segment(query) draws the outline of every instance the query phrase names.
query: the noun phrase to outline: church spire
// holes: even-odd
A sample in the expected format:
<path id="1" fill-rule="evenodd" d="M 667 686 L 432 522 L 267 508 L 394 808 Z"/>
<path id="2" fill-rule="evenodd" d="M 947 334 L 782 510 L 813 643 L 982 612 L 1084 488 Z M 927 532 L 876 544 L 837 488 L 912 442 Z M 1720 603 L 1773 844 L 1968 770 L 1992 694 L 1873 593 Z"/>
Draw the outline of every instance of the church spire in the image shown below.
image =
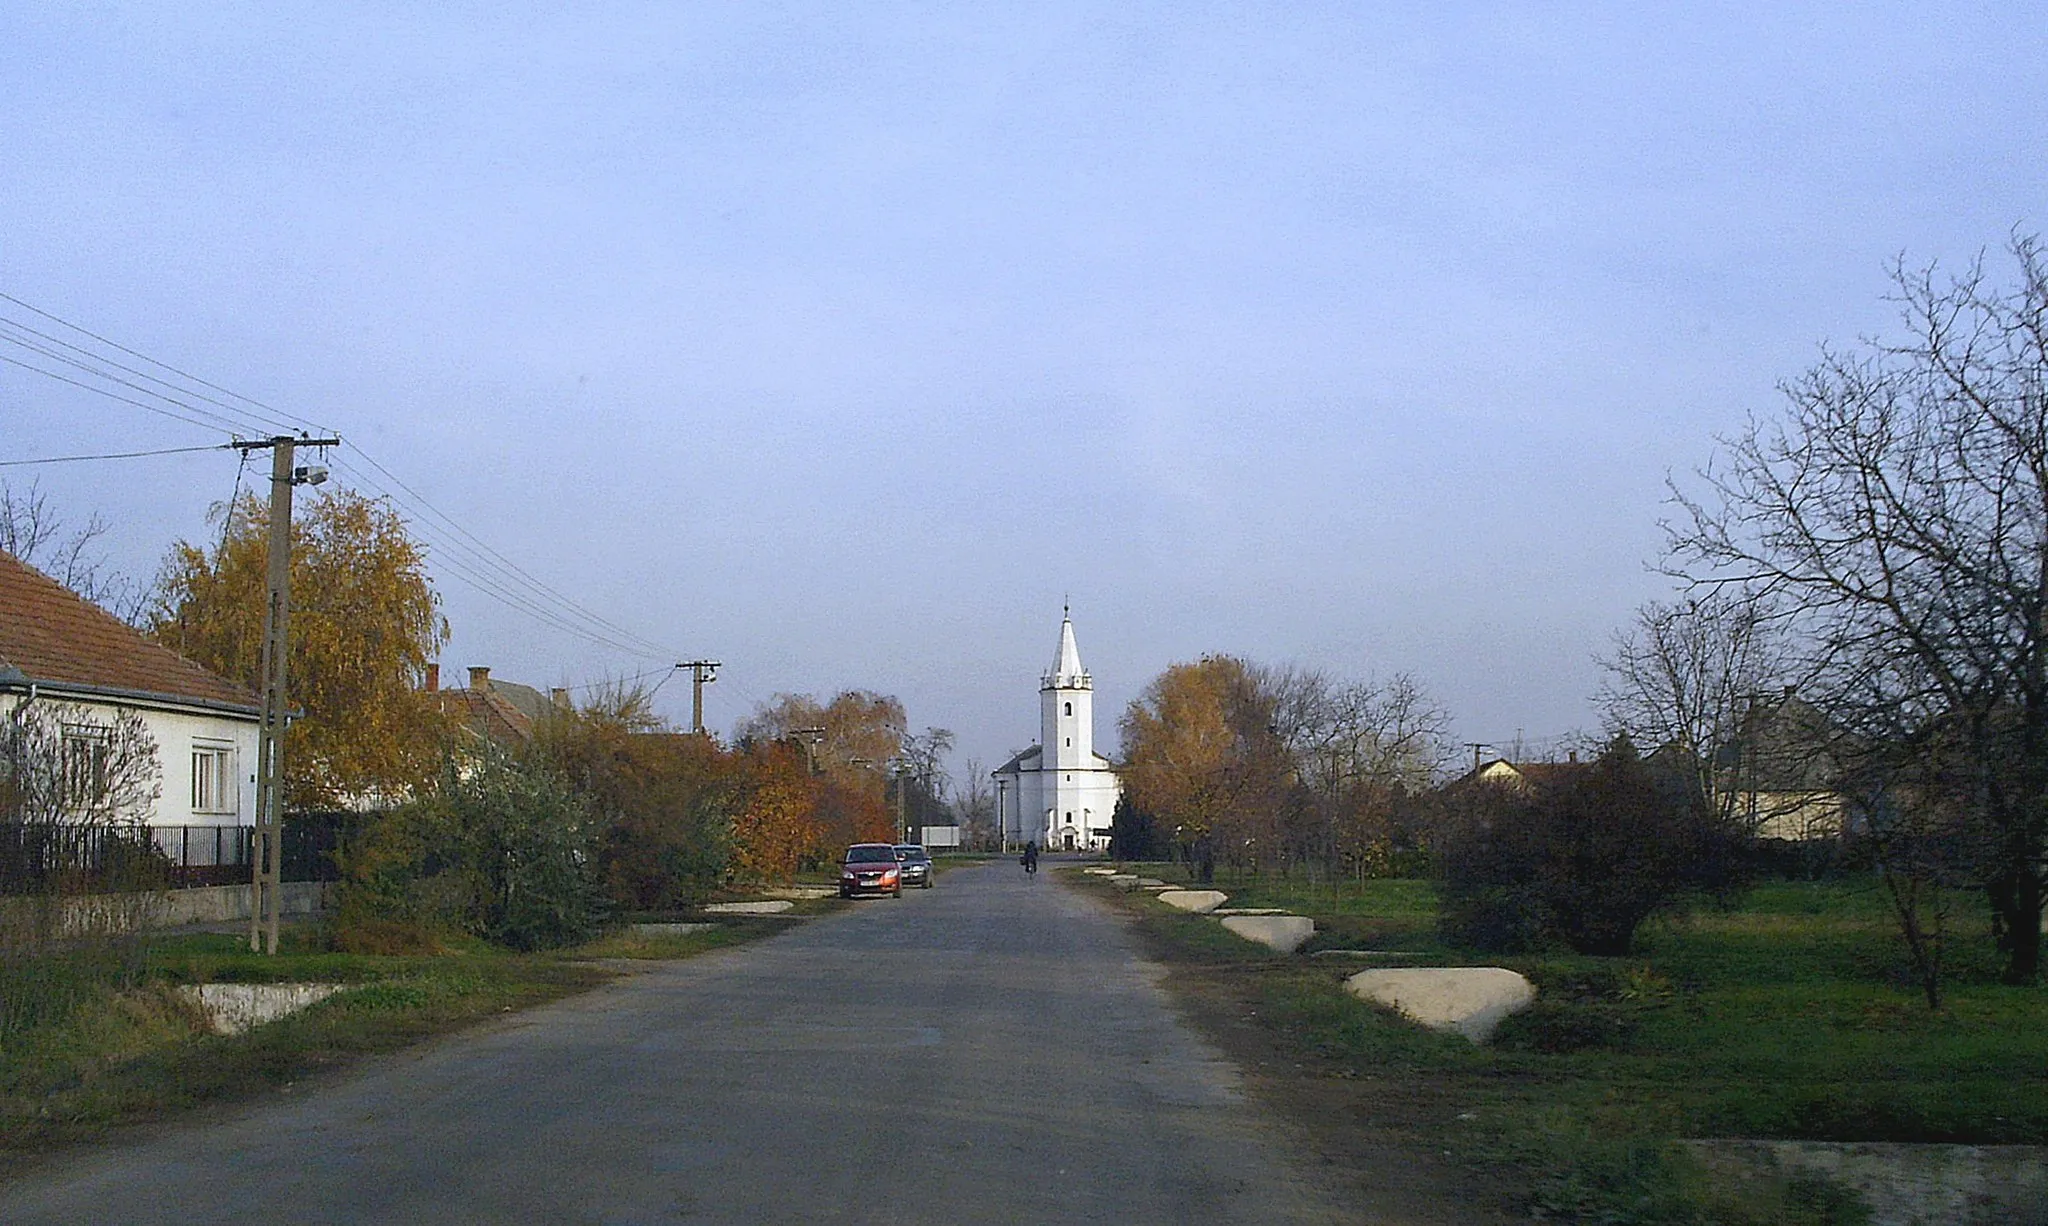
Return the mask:
<path id="1" fill-rule="evenodd" d="M 1092 688 L 1092 682 L 1081 661 L 1072 625 L 1070 608 L 1063 608 L 1063 617 L 1058 648 L 1052 668 L 1043 678 L 1043 688 Z"/>

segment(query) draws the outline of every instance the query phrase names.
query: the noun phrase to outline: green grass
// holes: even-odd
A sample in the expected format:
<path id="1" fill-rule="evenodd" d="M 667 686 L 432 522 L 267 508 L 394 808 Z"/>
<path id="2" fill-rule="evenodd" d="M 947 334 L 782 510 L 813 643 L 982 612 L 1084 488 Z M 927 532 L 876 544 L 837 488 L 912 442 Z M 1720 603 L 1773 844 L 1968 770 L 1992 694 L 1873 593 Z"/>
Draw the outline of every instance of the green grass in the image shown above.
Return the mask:
<path id="1" fill-rule="evenodd" d="M 1835 1140 L 2048 1144 L 2048 989 L 2000 986 L 1985 914 L 1959 907 L 1946 1009 L 1936 1014 L 1922 1004 L 1882 897 L 1867 883 L 1775 883 L 1757 887 L 1728 909 L 1705 907 L 1646 925 L 1633 957 L 1601 960 L 1562 953 L 1502 958 L 1449 947 L 1436 931 L 1433 892 L 1425 881 L 1374 881 L 1337 889 L 1269 878 L 1232 880 L 1218 874 L 1232 906 L 1282 907 L 1317 918 L 1316 948 L 1407 950 L 1423 956 L 1394 963 L 1271 955 L 1205 922 L 1126 895 L 1180 961 L 1208 967 L 1241 963 L 1260 1016 L 1293 1047 L 1344 1076 L 1385 1078 L 1445 1097 L 1469 1120 L 1436 1139 L 1475 1158 L 1507 1162 L 1528 1173 L 1532 1207 L 1555 1217 L 1600 1221 L 1853 1221 L 1857 1208 L 1826 1190 L 1785 1184 L 1762 1209 L 1721 1204 L 1670 1143 L 1677 1138 L 1730 1136 Z M 1506 1023 L 1489 1048 L 1429 1032 L 1347 996 L 1341 980 L 1364 965 L 1503 965 L 1527 974 L 1540 990 L 1536 1007 Z"/>

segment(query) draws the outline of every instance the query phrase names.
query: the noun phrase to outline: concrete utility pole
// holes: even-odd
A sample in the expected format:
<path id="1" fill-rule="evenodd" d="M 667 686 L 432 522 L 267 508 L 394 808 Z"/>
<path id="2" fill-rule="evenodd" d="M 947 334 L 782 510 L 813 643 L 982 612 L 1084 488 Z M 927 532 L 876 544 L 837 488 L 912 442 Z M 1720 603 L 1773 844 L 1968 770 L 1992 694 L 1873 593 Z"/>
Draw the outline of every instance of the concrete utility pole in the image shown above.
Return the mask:
<path id="1" fill-rule="evenodd" d="M 244 452 L 269 448 L 273 453 L 267 564 L 268 595 L 260 660 L 264 708 L 259 729 L 256 805 L 252 860 L 250 939 L 252 952 L 277 953 L 281 905 L 282 736 L 287 716 L 288 635 L 292 488 L 299 484 L 322 484 L 328 477 L 324 466 L 295 467 L 295 446 L 339 446 L 339 437 L 318 439 L 277 436 L 269 439 L 232 444 Z"/>
<path id="2" fill-rule="evenodd" d="M 705 731 L 703 721 L 703 687 L 716 681 L 716 670 L 721 666 L 720 662 L 711 660 L 698 660 L 679 663 L 677 667 L 691 669 L 693 678 L 693 705 L 692 732 L 701 736 Z"/>
<path id="3" fill-rule="evenodd" d="M 901 841 L 911 842 L 907 813 L 907 785 L 911 775 L 911 769 L 909 763 L 899 763 L 897 767 L 897 780 L 899 828 Z"/>
<path id="4" fill-rule="evenodd" d="M 826 729 L 822 727 L 805 727 L 791 729 L 789 735 L 799 741 L 805 748 L 808 773 L 814 775 L 819 773 L 817 762 L 817 749 L 826 737 Z"/>

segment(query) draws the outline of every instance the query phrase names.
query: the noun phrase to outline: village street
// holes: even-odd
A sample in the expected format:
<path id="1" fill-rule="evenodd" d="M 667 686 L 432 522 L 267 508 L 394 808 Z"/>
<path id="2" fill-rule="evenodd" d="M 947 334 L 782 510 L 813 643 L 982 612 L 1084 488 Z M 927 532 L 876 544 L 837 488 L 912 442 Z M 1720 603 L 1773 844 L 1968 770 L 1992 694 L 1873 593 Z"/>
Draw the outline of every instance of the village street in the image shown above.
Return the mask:
<path id="1" fill-rule="evenodd" d="M 1374 1220 L 1332 1205 L 1287 1158 L 1281 1132 L 1240 1095 L 1234 1070 L 1177 1019 L 1117 921 L 1076 891 L 1001 863 L 945 873 L 936 889 L 859 903 L 768 941 L 650 970 L 607 988 L 371 1064 L 334 1082 L 219 1119 L 77 1153 L 0 1190 L 0 1222 L 119 1223 L 902 1222 L 1260 1222 Z"/>

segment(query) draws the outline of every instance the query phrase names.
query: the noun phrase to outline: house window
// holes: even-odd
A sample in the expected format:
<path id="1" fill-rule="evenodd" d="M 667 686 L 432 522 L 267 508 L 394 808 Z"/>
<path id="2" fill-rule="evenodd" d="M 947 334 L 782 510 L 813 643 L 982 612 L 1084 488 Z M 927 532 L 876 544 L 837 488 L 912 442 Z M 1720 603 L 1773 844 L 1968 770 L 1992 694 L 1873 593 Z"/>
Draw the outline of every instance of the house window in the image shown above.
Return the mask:
<path id="1" fill-rule="evenodd" d="M 191 756 L 192 775 L 191 806 L 194 813 L 233 813 L 238 811 L 238 792 L 234 770 L 234 753 L 232 745 L 218 742 L 195 742 Z"/>
<path id="2" fill-rule="evenodd" d="M 108 728 L 87 724 L 66 724 L 62 726 L 61 757 L 64 798 L 67 807 L 76 808 L 88 807 L 104 800 L 108 788 L 107 774 L 111 745 L 111 732 Z"/>

